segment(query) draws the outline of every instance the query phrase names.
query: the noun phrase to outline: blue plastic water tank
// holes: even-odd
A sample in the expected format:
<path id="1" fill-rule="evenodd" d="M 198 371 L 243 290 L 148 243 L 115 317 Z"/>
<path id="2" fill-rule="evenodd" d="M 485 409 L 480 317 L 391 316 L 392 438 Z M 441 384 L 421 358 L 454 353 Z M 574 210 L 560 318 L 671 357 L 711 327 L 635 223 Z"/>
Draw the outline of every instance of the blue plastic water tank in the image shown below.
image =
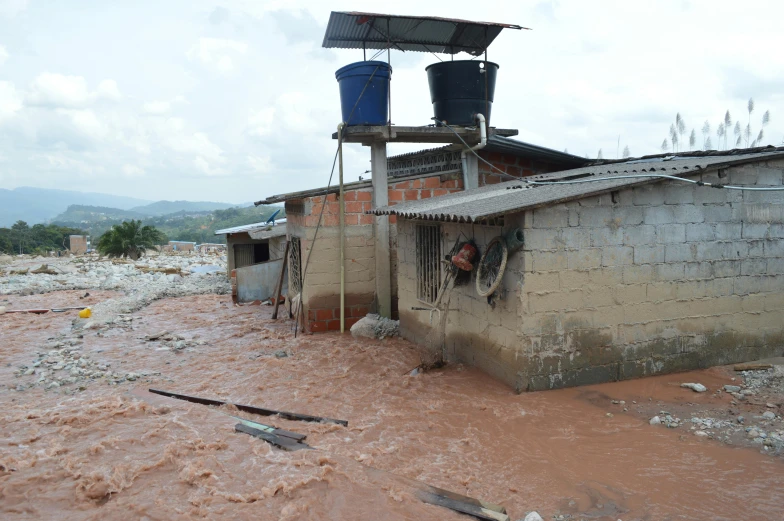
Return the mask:
<path id="1" fill-rule="evenodd" d="M 389 85 L 391 77 L 392 69 L 388 63 L 379 61 L 363 61 L 346 65 L 334 73 L 339 84 L 342 116 L 343 122 L 349 125 L 386 125 L 388 121 L 388 105 Z"/>

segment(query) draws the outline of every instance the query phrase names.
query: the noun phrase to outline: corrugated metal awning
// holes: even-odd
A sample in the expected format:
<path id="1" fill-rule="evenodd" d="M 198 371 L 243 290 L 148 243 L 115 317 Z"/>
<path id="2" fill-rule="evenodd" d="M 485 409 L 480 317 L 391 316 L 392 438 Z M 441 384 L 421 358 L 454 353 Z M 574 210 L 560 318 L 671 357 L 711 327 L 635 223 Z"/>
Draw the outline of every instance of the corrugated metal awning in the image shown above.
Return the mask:
<path id="1" fill-rule="evenodd" d="M 406 51 L 454 54 L 465 52 L 475 56 L 482 54 L 503 29 L 529 29 L 518 25 L 481 22 L 435 17 L 404 16 L 372 13 L 350 12 L 336 12 L 332 11 L 322 45 L 327 48 L 368 49 L 394 49 Z"/>

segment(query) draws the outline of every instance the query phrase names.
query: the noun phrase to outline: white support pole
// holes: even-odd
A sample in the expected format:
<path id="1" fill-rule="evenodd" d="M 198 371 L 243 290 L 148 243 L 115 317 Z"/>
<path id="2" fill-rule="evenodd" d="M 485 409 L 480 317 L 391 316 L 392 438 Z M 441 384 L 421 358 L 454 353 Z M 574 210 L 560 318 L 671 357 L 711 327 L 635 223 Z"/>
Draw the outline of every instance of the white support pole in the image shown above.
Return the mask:
<path id="1" fill-rule="evenodd" d="M 391 262 L 389 232 L 389 217 L 384 215 L 375 217 L 375 258 L 376 272 L 375 276 L 376 296 L 378 303 L 378 314 L 391 319 Z M 371 146 L 371 163 L 373 194 L 373 208 L 388 206 L 387 154 L 385 141 L 374 141 Z"/>

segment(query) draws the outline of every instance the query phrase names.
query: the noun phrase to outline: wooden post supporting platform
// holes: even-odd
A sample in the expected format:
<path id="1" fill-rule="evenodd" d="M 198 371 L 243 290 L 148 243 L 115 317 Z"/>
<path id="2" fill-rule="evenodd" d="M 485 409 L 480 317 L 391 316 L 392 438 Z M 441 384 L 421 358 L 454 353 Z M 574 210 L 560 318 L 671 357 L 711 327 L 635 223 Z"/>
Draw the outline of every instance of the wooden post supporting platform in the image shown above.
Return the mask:
<path id="1" fill-rule="evenodd" d="M 288 263 L 288 259 L 290 246 L 290 240 L 287 240 L 286 242 L 281 270 L 274 294 L 275 301 L 274 305 L 274 309 L 272 315 L 272 319 L 277 319 L 279 305 L 281 296 L 283 279 L 286 272 L 286 268 Z"/>
<path id="2" fill-rule="evenodd" d="M 378 313 L 384 317 L 391 318 L 391 261 L 389 235 L 389 219 L 387 215 L 375 216 L 375 262 L 376 270 L 375 274 L 376 296 L 378 303 Z M 388 205 L 387 154 L 385 141 L 374 141 L 371 145 L 371 162 L 373 193 L 373 209 Z"/>

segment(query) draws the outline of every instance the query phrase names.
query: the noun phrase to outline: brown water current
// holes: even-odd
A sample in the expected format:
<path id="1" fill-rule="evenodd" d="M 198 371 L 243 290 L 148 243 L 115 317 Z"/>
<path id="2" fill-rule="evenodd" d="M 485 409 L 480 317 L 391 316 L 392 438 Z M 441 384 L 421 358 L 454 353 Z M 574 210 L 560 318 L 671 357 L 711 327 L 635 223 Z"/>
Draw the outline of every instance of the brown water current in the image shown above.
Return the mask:
<path id="1" fill-rule="evenodd" d="M 404 340 L 369 341 L 333 334 L 292 336 L 289 320 L 271 321 L 269 306 L 232 306 L 227 296 L 212 295 L 161 300 L 134 314 L 134 321 L 121 327 L 83 331 L 81 353 L 119 373 L 161 373 L 113 385 L 104 378 L 48 391 L 36 386 L 17 392 L 17 383 L 35 381 L 35 376 L 14 376 L 19 365 L 29 364 L 52 336 L 70 334 L 74 314 L 0 315 L 0 519 L 285 519 L 469 519 L 416 499 L 411 479 L 505 506 L 514 520 L 535 509 L 547 520 L 554 514 L 572 514 L 572 519 L 643 520 L 784 520 L 784 459 L 649 425 L 648 415 L 631 411 L 608 416 L 610 398 L 654 403 L 685 399 L 710 405 L 717 398 L 677 388 L 677 382 L 729 383 L 729 375 L 718 370 L 581 388 L 518 395 L 474 369 L 452 366 L 411 377 L 408 372 L 420 363 L 416 348 Z M 148 393 L 149 387 L 270 408 L 349 420 L 349 427 L 281 420 L 183 402 Z M 284 452 L 246 434 L 236 433 L 229 413 L 305 434 L 314 451 Z M 81 305 L 79 291 L 25 297 L 7 296 L 13 307 Z M 164 330 L 201 342 L 177 351 L 143 337 Z M 110 292 L 94 292 L 93 301 L 111 297 Z"/>

